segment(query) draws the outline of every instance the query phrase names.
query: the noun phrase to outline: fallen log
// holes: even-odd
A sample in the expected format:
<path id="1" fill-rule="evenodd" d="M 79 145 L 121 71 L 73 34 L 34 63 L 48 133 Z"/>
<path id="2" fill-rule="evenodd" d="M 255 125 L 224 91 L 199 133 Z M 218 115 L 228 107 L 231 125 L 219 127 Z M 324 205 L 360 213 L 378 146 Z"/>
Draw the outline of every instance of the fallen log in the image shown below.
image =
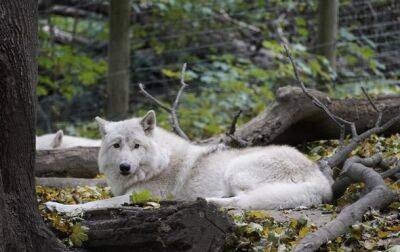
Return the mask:
<path id="1" fill-rule="evenodd" d="M 40 177 L 67 177 L 90 178 L 94 178 L 99 172 L 97 162 L 99 147 L 76 147 L 74 148 L 46 150 L 41 150 L 37 151 L 36 157 L 35 176 Z"/>
<path id="2" fill-rule="evenodd" d="M 294 145 L 300 143 L 323 139 L 338 139 L 340 131 L 335 123 L 328 117 L 326 113 L 314 105 L 299 87 L 287 86 L 278 89 L 276 93 L 276 100 L 266 107 L 264 111 L 235 131 L 235 136 L 246 141 L 251 145 L 286 144 Z M 310 93 L 324 103 L 333 114 L 339 114 L 344 119 L 355 123 L 356 128 L 359 132 L 363 132 L 374 126 L 376 120 L 377 114 L 367 99 L 335 99 L 329 98 L 327 94 L 314 90 L 309 90 Z M 383 114 L 382 122 L 386 122 L 400 111 L 400 96 L 384 96 L 373 99 L 377 106 L 385 108 Z M 228 144 L 233 140 L 230 137 L 222 135 L 203 141 L 205 143 L 217 143 L 222 141 Z M 400 129 L 400 123 L 396 123 L 395 125 L 385 132 L 385 134 L 397 133 Z M 346 130 L 350 134 L 350 128 Z"/>
<path id="3" fill-rule="evenodd" d="M 103 187 L 107 186 L 106 180 L 104 179 L 94 179 L 74 178 L 70 178 L 50 177 L 36 177 L 35 180 L 36 185 L 39 185 L 47 187 L 64 188 L 75 188 L 79 186 L 99 186 Z"/>
<path id="4" fill-rule="evenodd" d="M 123 207 L 116 209 L 106 209 L 86 212 L 82 224 L 89 228 L 88 235 L 88 241 L 84 243 L 84 247 L 89 251 L 221 251 L 226 241 L 234 231 L 233 223 L 227 215 L 217 210 L 216 206 L 209 204 L 204 199 L 199 199 L 194 202 L 161 202 L 161 207 L 157 209 L 145 209 L 137 207 Z"/>

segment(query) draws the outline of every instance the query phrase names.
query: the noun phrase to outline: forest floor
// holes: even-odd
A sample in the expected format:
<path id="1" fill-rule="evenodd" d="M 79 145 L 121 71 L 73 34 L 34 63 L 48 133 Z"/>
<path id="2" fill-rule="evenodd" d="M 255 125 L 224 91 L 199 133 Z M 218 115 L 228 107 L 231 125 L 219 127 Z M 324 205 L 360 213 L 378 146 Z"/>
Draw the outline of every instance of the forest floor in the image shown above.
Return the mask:
<path id="1" fill-rule="evenodd" d="M 292 210 L 270 211 L 246 211 L 235 209 L 224 209 L 233 219 L 236 225 L 235 239 L 231 239 L 227 245 L 227 250 L 246 251 L 290 251 L 302 237 L 324 225 L 336 216 L 344 206 L 355 201 L 362 194 L 363 184 L 353 184 L 347 190 L 343 197 L 331 204 L 324 204 L 308 209 L 301 208 Z M 351 226 L 350 232 L 321 247 L 320 251 L 384 251 L 391 249 L 390 251 L 400 251 L 400 201 L 395 201 L 383 211 L 370 210 L 364 215 L 363 221 Z M 65 189 L 57 189 L 37 186 L 36 191 L 41 212 L 45 220 L 63 240 L 67 246 L 80 246 L 87 238 L 87 231 L 85 227 L 80 225 L 81 218 L 76 216 L 72 218 L 51 213 L 45 211 L 43 203 L 49 201 L 56 201 L 61 203 L 72 204 L 82 203 L 111 197 L 110 187 L 81 187 Z M 361 144 L 352 154 L 367 157 L 379 152 L 385 157 L 396 157 L 400 160 L 400 133 L 389 137 L 372 136 Z M 297 147 L 311 159 L 315 161 L 333 154 L 338 145 L 338 140 L 326 140 L 302 144 Z M 392 190 L 399 192 L 400 188 L 400 180 L 393 180 L 389 178 L 384 180 Z M 154 208 L 160 205 L 156 203 L 144 204 L 144 208 Z"/>

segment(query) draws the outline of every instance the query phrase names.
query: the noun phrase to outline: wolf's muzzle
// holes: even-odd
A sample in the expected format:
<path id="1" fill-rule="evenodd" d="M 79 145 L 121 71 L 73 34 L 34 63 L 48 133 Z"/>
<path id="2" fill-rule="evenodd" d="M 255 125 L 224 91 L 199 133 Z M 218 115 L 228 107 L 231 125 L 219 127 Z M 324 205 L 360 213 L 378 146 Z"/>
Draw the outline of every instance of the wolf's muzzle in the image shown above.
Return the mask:
<path id="1" fill-rule="evenodd" d="M 130 173 L 131 165 L 127 163 L 123 162 L 124 163 L 121 163 L 119 167 L 120 169 L 120 173 L 123 175 L 129 175 Z"/>

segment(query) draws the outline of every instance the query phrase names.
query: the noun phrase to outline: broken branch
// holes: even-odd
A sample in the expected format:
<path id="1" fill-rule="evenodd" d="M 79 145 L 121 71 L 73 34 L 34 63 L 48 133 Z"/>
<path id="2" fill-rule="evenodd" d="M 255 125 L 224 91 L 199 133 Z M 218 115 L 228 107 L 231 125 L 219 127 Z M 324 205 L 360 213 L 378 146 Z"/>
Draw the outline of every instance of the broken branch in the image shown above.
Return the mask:
<path id="1" fill-rule="evenodd" d="M 342 175 L 348 177 L 354 182 L 364 182 L 367 189 L 368 193 L 354 203 L 344 208 L 335 219 L 313 233 L 309 234 L 300 241 L 294 251 L 315 251 L 323 244 L 347 232 L 350 226 L 361 220 L 366 211 L 371 208 L 376 209 L 380 209 L 388 205 L 396 199 L 396 194 L 389 189 L 385 184 L 382 177 L 375 171 L 372 168 L 366 167 L 358 157 L 348 158 L 345 164 Z"/>
<path id="2" fill-rule="evenodd" d="M 181 86 L 177 94 L 173 104 L 172 107 L 170 107 L 164 104 L 156 98 L 150 94 L 144 89 L 144 85 L 140 82 L 139 85 L 140 92 L 152 101 L 158 106 L 163 109 L 167 112 L 169 113 L 169 121 L 174 132 L 181 137 L 189 141 L 188 137 L 180 127 L 180 125 L 177 110 L 178 112 L 179 106 L 179 101 L 182 94 L 184 90 L 188 85 L 185 82 L 184 77 L 186 69 L 187 64 L 185 63 L 184 63 L 182 68 L 180 82 L 181 82 Z"/>

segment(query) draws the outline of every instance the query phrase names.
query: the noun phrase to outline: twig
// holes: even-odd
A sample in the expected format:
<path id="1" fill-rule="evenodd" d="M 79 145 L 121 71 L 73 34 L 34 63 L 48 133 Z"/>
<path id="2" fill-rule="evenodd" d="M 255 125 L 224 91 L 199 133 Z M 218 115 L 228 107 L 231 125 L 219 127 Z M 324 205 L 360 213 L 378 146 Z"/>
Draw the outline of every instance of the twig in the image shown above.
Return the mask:
<path id="1" fill-rule="evenodd" d="M 307 90 L 304 84 L 300 78 L 299 75 L 298 71 L 291 54 L 286 44 L 282 44 L 288 57 L 290 61 L 294 72 L 295 78 L 301 88 L 306 95 L 311 99 L 313 104 L 324 111 L 332 120 L 336 123 L 340 130 L 340 145 L 342 146 L 344 143 L 345 130 L 345 126 L 346 124 L 350 126 L 352 133 L 353 137 L 357 137 L 357 133 L 354 122 L 350 122 L 332 113 L 327 107 L 327 106 L 309 92 Z"/>
<path id="2" fill-rule="evenodd" d="M 146 91 L 143 84 L 139 82 L 139 88 L 141 93 L 155 103 L 155 104 L 169 113 L 169 121 L 174 132 L 178 135 L 186 140 L 190 140 L 188 137 L 180 127 L 179 119 L 177 111 L 178 111 L 179 107 L 179 102 L 184 89 L 189 85 L 185 83 L 184 77 L 187 65 L 188 64 L 184 63 L 182 68 L 180 80 L 181 86 L 177 93 L 176 97 L 172 105 L 172 107 L 170 107 L 164 104 Z"/>
<path id="3" fill-rule="evenodd" d="M 315 251 L 323 244 L 347 232 L 350 226 L 360 220 L 365 212 L 371 207 L 379 209 L 385 206 L 395 200 L 396 196 L 385 184 L 382 177 L 367 165 L 378 165 L 382 160 L 381 155 L 376 155 L 370 158 L 364 159 L 357 157 L 350 158 L 346 161 L 339 180 L 334 183 L 332 187 L 334 194 L 336 197 L 352 183 L 357 182 L 364 182 L 369 193 L 364 196 L 354 203 L 348 206 L 341 211 L 337 218 L 315 232 L 308 235 L 299 242 L 294 251 Z M 295 77 L 303 92 L 312 100 L 313 104 L 323 110 L 339 127 L 341 131 L 340 136 L 340 140 L 341 144 L 338 151 L 331 157 L 323 159 L 318 163 L 321 170 L 332 183 L 332 168 L 345 161 L 352 150 L 356 148 L 359 143 L 373 134 L 378 134 L 389 128 L 400 120 L 400 113 L 380 127 L 382 112 L 378 109 L 364 90 L 363 91 L 370 103 L 379 114 L 375 127 L 370 129 L 359 135 L 358 136 L 354 122 L 350 122 L 333 114 L 323 103 L 307 91 L 303 83 L 300 79 L 296 66 L 288 48 L 284 43 L 284 48 L 289 59 L 292 65 Z M 345 147 L 343 144 L 345 129 L 345 125 L 349 125 L 352 133 L 352 138 L 349 143 Z"/>
<path id="4" fill-rule="evenodd" d="M 239 110 L 234 116 L 228 132 L 226 134 L 227 137 L 229 137 L 229 143 L 224 142 L 226 143 L 224 144 L 228 144 L 231 146 L 236 146 L 242 148 L 244 148 L 249 146 L 249 142 L 236 135 L 236 127 L 237 121 L 240 116 L 242 112 L 242 110 Z"/>
<path id="5" fill-rule="evenodd" d="M 396 179 L 398 178 L 394 175 L 397 175 L 399 172 L 400 174 L 400 161 L 397 166 L 393 168 L 389 169 L 384 172 L 381 173 L 382 178 L 392 178 L 390 179 L 396 178 Z"/>
<path id="6" fill-rule="evenodd" d="M 239 110 L 234 116 L 230 127 L 228 133 L 228 134 L 233 135 L 235 134 L 236 130 L 236 126 L 238 119 L 240 116 L 242 112 L 242 110 Z"/>
<path id="7" fill-rule="evenodd" d="M 362 141 L 369 137 L 373 134 L 377 134 L 381 133 L 389 128 L 400 120 L 400 113 L 380 127 L 380 118 L 382 118 L 382 113 L 379 114 L 376 126 L 358 136 L 354 122 L 350 122 L 333 114 L 325 105 L 309 92 L 308 92 L 300 78 L 298 72 L 297 68 L 294 62 L 288 47 L 284 44 L 283 46 L 293 68 L 294 74 L 297 81 L 303 91 L 312 101 L 314 105 L 315 105 L 327 113 L 330 118 L 338 125 L 341 131 L 340 138 L 340 142 L 341 142 L 339 150 L 332 156 L 328 158 L 322 160 L 318 163 L 324 172 L 324 174 L 328 174 L 329 167 L 332 168 L 345 161 L 347 157 L 356 146 Z M 345 124 L 350 126 L 352 133 L 352 138 L 350 141 L 350 143 L 345 146 L 343 144 Z M 373 103 L 371 99 L 370 103 Z"/>
<path id="8" fill-rule="evenodd" d="M 361 89 L 364 94 L 368 100 L 371 105 L 378 114 L 378 118 L 375 124 L 376 128 L 377 127 L 380 125 L 383 114 L 383 110 L 379 109 L 372 100 L 368 93 L 367 92 L 364 88 L 365 87 L 361 87 Z"/>
<path id="9" fill-rule="evenodd" d="M 344 175 L 351 179 L 354 182 L 364 182 L 369 192 L 357 201 L 354 203 L 344 208 L 336 218 L 315 232 L 309 234 L 299 242 L 294 251 L 316 251 L 323 244 L 347 232 L 350 226 L 361 220 L 366 211 L 371 208 L 380 209 L 393 202 L 396 198 L 396 194 L 391 191 L 385 184 L 382 177 L 378 173 L 362 164 L 357 156 L 347 160 L 345 164 Z"/>
<path id="10" fill-rule="evenodd" d="M 143 94 L 148 98 L 153 101 L 157 105 L 169 113 L 171 113 L 172 109 L 169 107 L 165 105 L 160 101 L 156 98 L 154 97 L 150 94 L 144 89 L 144 85 L 141 83 L 139 83 L 139 88 L 141 93 Z"/>

